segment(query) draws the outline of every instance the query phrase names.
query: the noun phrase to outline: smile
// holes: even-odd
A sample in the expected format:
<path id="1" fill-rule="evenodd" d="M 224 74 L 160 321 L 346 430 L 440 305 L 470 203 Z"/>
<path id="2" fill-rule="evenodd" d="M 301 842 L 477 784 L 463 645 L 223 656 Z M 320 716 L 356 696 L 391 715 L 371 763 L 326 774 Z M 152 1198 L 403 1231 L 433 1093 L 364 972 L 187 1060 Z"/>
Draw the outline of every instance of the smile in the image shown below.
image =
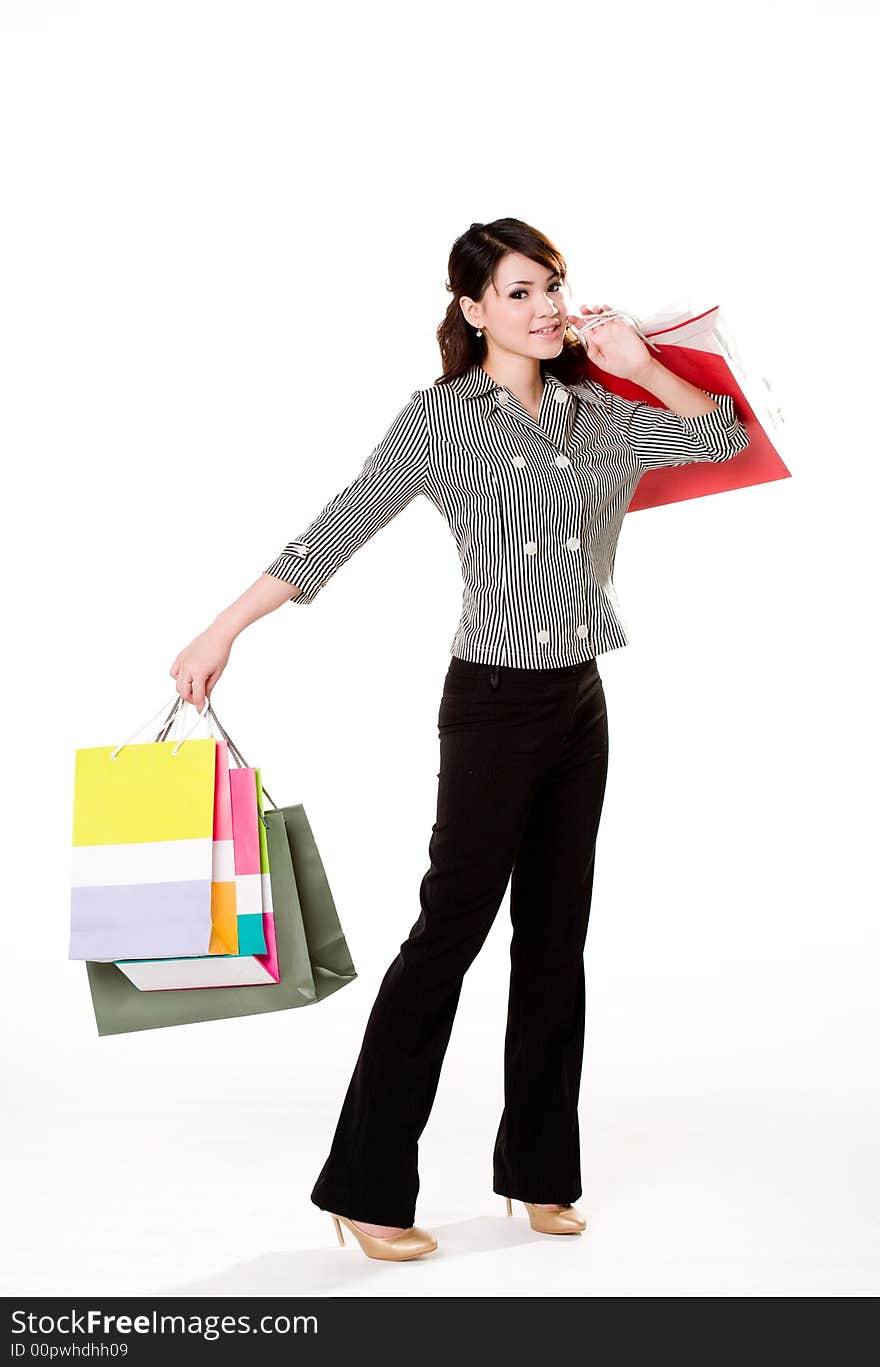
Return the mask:
<path id="1" fill-rule="evenodd" d="M 558 323 L 547 328 L 532 331 L 531 335 L 546 336 L 554 335 L 560 329 L 560 324 Z"/>

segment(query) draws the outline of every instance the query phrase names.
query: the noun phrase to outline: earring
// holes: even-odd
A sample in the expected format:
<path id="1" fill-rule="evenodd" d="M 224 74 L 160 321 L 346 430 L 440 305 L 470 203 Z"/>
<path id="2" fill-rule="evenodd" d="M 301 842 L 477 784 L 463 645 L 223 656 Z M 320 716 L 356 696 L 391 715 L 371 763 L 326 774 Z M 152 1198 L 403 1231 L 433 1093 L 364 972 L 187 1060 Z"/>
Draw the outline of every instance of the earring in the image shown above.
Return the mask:
<path id="1" fill-rule="evenodd" d="M 478 337 L 482 337 L 482 331 L 479 327 L 476 331 L 476 336 Z"/>

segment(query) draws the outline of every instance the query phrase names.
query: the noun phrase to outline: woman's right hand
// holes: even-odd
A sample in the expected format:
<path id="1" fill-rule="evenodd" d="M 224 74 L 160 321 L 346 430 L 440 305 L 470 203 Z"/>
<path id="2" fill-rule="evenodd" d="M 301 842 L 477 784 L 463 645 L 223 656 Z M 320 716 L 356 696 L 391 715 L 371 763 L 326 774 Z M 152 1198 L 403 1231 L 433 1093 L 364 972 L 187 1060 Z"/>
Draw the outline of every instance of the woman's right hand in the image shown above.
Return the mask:
<path id="1" fill-rule="evenodd" d="M 227 664 L 234 638 L 213 624 L 187 645 L 176 657 L 169 672 L 176 681 L 178 694 L 186 702 L 191 702 L 200 712 Z"/>

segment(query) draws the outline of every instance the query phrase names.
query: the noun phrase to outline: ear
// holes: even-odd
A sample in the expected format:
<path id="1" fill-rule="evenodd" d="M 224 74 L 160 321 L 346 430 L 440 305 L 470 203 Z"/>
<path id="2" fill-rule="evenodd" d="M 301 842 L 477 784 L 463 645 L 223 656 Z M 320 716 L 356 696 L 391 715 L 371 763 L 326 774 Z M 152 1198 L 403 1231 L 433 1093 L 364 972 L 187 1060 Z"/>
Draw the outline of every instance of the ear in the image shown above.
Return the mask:
<path id="1" fill-rule="evenodd" d="M 478 320 L 474 317 L 474 313 L 479 309 L 474 300 L 466 296 L 462 296 L 459 301 L 461 310 L 466 321 L 473 326 L 480 326 Z"/>

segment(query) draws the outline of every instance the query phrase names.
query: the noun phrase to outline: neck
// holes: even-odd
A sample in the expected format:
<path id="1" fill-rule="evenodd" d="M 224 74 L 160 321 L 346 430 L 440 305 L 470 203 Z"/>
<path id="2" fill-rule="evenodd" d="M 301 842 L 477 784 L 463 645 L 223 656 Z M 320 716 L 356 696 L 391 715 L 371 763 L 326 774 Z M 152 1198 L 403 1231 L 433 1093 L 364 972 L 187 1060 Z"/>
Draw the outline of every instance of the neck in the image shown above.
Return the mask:
<path id="1" fill-rule="evenodd" d="M 491 348 L 483 363 L 483 368 L 497 384 L 503 385 L 519 398 L 535 404 L 539 402 L 543 392 L 544 382 L 539 359 Z"/>

